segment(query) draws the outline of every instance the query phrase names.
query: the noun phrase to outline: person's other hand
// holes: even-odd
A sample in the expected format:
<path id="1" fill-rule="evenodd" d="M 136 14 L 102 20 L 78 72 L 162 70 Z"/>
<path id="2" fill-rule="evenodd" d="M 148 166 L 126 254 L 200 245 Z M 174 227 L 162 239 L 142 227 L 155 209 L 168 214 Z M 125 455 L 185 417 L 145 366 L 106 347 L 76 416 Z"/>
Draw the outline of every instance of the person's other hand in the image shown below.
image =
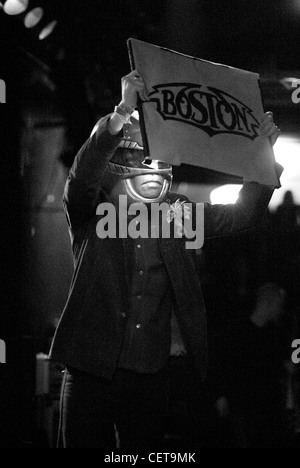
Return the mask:
<path id="1" fill-rule="evenodd" d="M 263 117 L 261 121 L 261 123 L 259 131 L 260 135 L 264 137 L 269 137 L 272 146 L 274 146 L 281 133 L 280 129 L 278 128 L 274 122 L 273 117 L 273 112 L 266 112 Z"/>
<path id="2" fill-rule="evenodd" d="M 144 101 L 147 100 L 148 96 L 146 89 L 145 83 L 143 79 L 137 70 L 135 70 L 122 78 L 122 102 L 128 107 L 133 109 L 137 106 L 138 96 Z"/>

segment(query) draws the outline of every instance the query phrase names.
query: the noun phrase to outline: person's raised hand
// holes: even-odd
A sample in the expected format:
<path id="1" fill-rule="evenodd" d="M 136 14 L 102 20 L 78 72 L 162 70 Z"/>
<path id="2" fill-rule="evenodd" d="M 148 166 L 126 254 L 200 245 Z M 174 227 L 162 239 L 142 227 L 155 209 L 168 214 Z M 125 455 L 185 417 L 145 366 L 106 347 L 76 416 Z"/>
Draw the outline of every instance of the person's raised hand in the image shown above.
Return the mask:
<path id="1" fill-rule="evenodd" d="M 138 95 L 142 101 L 147 101 L 148 96 L 144 80 L 136 69 L 130 73 L 122 78 L 121 83 L 122 81 L 122 102 L 128 107 L 134 109 L 136 108 L 138 100 Z"/>
<path id="2" fill-rule="evenodd" d="M 259 131 L 260 136 L 265 137 L 269 137 L 272 146 L 274 146 L 281 133 L 280 129 L 278 128 L 274 122 L 273 116 L 273 112 L 266 112 L 263 117 L 261 121 L 261 123 Z"/>

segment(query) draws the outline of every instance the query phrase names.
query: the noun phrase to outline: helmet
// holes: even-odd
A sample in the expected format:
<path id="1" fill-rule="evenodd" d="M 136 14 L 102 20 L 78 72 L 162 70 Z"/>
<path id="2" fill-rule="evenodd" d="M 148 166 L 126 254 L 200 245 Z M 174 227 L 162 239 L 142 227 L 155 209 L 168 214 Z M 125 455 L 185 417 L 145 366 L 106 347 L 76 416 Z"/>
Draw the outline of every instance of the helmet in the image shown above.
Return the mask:
<path id="1" fill-rule="evenodd" d="M 107 165 L 102 182 L 102 188 L 115 200 L 121 195 L 128 195 L 129 202 L 156 203 L 164 201 L 171 188 L 172 180 L 172 166 L 156 160 L 149 159 L 145 159 L 143 148 L 143 144 L 139 121 L 139 115 L 136 110 L 132 115 L 129 123 L 124 125 L 123 132 L 120 143 L 111 160 Z M 164 180 L 160 194 L 155 198 L 147 198 L 141 195 L 136 189 L 134 182 L 135 177 L 144 175 L 158 175 L 162 176 Z"/>

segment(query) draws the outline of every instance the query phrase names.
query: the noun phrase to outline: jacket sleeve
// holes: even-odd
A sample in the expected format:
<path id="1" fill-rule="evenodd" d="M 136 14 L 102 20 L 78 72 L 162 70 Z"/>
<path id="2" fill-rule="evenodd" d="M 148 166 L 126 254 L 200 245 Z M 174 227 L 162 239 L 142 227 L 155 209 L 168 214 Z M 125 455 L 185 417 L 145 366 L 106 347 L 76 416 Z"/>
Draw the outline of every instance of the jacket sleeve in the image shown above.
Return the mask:
<path id="1" fill-rule="evenodd" d="M 274 191 L 272 187 L 265 186 L 252 182 L 245 182 L 239 196 L 237 203 L 233 205 L 217 205 L 205 204 L 204 213 L 204 230 L 206 239 L 219 237 L 233 234 L 245 231 L 249 231 L 258 227 L 263 220 Z M 277 169 L 278 173 L 282 174 L 282 167 L 277 164 Z"/>
<path id="2" fill-rule="evenodd" d="M 106 166 L 108 162 L 112 157 L 119 143 L 120 139 L 116 136 L 111 135 L 108 129 L 109 115 L 100 120 L 96 130 L 79 151 L 76 157 L 73 165 L 69 173 L 65 186 L 63 200 L 69 226 L 73 230 L 81 227 L 88 222 L 97 206 L 101 188 L 101 180 Z"/>

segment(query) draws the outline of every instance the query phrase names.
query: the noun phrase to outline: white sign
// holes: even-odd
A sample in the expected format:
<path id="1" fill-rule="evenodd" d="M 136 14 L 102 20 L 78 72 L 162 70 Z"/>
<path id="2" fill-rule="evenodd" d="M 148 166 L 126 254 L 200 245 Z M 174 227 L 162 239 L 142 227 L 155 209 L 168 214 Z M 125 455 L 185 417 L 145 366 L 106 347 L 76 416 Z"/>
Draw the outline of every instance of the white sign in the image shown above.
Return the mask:
<path id="1" fill-rule="evenodd" d="M 264 112 L 258 74 L 188 56 L 134 39 L 129 39 L 128 43 L 132 69 L 136 68 L 144 79 L 149 96 L 148 101 L 143 101 L 139 107 L 144 146 L 147 156 L 178 166 L 182 163 L 201 167 L 243 178 L 247 181 L 252 181 L 275 187 L 280 186 L 275 167 L 275 158 L 269 139 L 261 136 L 259 131 Z"/>

